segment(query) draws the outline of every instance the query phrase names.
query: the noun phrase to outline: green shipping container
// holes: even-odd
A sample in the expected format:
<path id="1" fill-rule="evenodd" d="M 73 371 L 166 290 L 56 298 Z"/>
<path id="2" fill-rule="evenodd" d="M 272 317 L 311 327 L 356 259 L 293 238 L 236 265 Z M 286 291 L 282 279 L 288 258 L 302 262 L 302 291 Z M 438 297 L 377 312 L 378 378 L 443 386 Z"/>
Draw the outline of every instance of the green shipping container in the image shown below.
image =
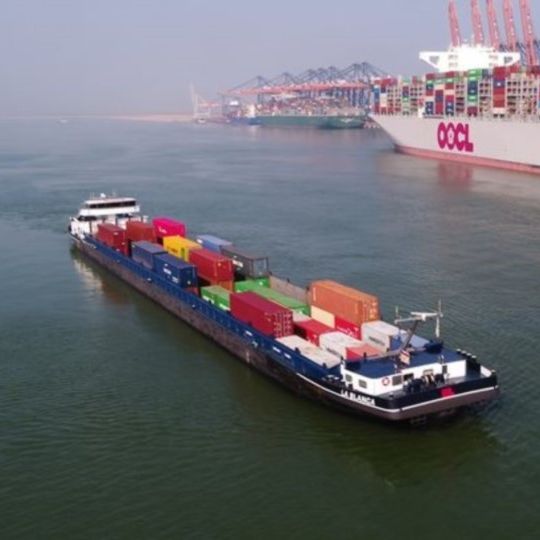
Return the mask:
<path id="1" fill-rule="evenodd" d="M 210 286 L 206 287 L 201 287 L 201 297 L 205 300 L 213 304 L 217 307 L 221 309 L 226 311 L 230 310 L 230 291 L 219 286 Z"/>
<path id="2" fill-rule="evenodd" d="M 272 289 L 258 286 L 260 287 L 254 287 L 253 292 L 263 297 L 291 310 L 302 313 L 308 316 L 311 314 L 308 305 L 300 301 L 282 294 Z"/>
<path id="3" fill-rule="evenodd" d="M 267 277 L 260 277 L 262 278 L 251 279 L 235 282 L 234 286 L 235 292 L 239 292 L 252 291 L 257 287 L 261 287 L 270 288 L 270 279 Z"/>

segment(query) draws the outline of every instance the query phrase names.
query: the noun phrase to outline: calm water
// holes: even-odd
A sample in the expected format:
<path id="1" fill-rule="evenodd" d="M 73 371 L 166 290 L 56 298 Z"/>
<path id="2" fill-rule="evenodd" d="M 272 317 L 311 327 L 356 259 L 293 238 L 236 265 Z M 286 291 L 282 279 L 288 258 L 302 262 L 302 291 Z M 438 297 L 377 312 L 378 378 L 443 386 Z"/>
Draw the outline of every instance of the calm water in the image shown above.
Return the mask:
<path id="1" fill-rule="evenodd" d="M 528 538 L 536 536 L 540 522 L 540 400 L 536 391 L 540 373 L 537 340 L 540 329 L 540 178 L 438 163 L 394 155 L 385 136 L 375 131 L 349 133 L 81 121 L 62 124 L 44 120 L 0 123 L 0 538 L 390 538 Z M 480 415 L 463 417 L 436 429 L 412 431 L 352 418 L 298 398 L 258 375 L 114 278 L 70 252 L 65 232 L 67 218 L 91 192 L 112 191 L 139 197 L 147 214 L 172 214 L 187 221 L 192 232 L 213 232 L 270 255 L 274 271 L 303 284 L 314 278 L 331 277 L 379 294 L 388 319 L 396 304 L 406 309 L 430 308 L 442 297 L 446 314 L 443 329 L 448 342 L 475 352 L 501 375 L 503 398 Z"/>

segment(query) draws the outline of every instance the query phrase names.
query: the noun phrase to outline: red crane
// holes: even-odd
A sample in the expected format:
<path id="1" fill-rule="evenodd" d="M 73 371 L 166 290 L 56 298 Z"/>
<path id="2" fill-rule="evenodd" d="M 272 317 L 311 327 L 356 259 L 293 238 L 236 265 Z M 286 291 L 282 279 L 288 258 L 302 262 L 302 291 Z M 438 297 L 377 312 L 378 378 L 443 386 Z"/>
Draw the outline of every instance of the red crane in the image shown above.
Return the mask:
<path id="1" fill-rule="evenodd" d="M 529 0 L 520 0 L 520 7 L 521 17 L 524 39 L 524 43 L 526 54 L 526 61 L 529 66 L 538 65 L 538 57 L 536 47 L 537 41 L 535 37 L 530 4 Z"/>
<path id="2" fill-rule="evenodd" d="M 510 51 L 516 52 L 519 51 L 519 46 L 513 11 L 512 2 L 511 0 L 504 0 L 503 4 L 504 16 L 505 29 L 506 37 L 506 48 Z"/>
<path id="3" fill-rule="evenodd" d="M 495 6 L 494 4 L 494 0 L 486 0 L 488 17 L 488 21 L 491 45 L 497 50 L 501 50 L 501 39 Z"/>
<path id="4" fill-rule="evenodd" d="M 474 41 L 476 45 L 485 45 L 485 39 L 482 22 L 482 17 L 478 0 L 471 0 L 471 4 L 472 16 L 473 27 Z"/>
<path id="5" fill-rule="evenodd" d="M 462 45 L 462 37 L 460 28 L 455 0 L 449 0 L 449 7 L 448 5 L 449 16 L 450 30 L 451 34 L 452 46 L 457 47 Z"/>

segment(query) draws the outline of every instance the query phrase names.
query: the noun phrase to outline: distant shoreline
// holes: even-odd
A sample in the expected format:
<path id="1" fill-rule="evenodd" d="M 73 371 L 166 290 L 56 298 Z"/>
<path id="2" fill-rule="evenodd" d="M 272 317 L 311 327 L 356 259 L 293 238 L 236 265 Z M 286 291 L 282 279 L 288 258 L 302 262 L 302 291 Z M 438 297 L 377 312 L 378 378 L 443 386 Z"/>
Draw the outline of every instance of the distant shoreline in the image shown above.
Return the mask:
<path id="1" fill-rule="evenodd" d="M 84 120 L 88 119 L 93 120 L 115 120 L 137 122 L 170 123 L 189 123 L 193 121 L 193 117 L 191 114 L 179 113 L 155 113 L 151 114 L 112 115 L 28 115 L 0 116 L 0 120 L 51 120 L 61 122 L 68 122 L 72 120 Z"/>

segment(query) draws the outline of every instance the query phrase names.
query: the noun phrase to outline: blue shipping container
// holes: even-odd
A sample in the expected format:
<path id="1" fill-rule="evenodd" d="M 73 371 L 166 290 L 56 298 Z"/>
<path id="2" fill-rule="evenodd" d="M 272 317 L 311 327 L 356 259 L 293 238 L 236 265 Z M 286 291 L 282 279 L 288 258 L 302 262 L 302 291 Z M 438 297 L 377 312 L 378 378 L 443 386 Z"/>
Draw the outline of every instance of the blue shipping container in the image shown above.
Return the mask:
<path id="1" fill-rule="evenodd" d="M 154 259 L 155 270 L 160 276 L 183 288 L 193 287 L 197 286 L 197 272 L 196 267 L 170 254 L 167 253 L 156 255 Z"/>
<path id="2" fill-rule="evenodd" d="M 154 270 L 154 258 L 156 255 L 165 253 L 165 251 L 161 245 L 146 241 L 133 242 L 131 246 L 133 260 L 141 264 L 150 270 Z"/>
<path id="3" fill-rule="evenodd" d="M 224 247 L 231 246 L 232 242 L 228 241 L 212 235 L 198 235 L 195 240 L 204 248 L 214 252 L 221 253 L 221 248 Z"/>

